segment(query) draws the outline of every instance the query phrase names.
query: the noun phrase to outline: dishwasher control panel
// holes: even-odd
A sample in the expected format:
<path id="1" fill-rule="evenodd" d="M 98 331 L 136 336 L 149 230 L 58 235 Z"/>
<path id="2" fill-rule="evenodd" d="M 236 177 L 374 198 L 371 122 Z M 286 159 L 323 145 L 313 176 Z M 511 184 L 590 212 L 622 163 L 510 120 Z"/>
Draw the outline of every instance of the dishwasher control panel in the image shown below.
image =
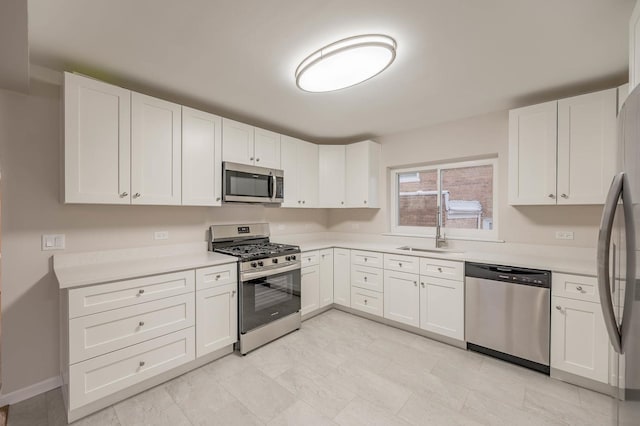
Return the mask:
<path id="1" fill-rule="evenodd" d="M 496 281 L 509 282 L 516 284 L 520 284 L 541 287 L 550 288 L 551 280 L 551 272 L 549 271 L 499 265 L 487 264 L 482 264 L 467 262 L 465 265 L 465 276 L 470 277 L 482 278 Z"/>

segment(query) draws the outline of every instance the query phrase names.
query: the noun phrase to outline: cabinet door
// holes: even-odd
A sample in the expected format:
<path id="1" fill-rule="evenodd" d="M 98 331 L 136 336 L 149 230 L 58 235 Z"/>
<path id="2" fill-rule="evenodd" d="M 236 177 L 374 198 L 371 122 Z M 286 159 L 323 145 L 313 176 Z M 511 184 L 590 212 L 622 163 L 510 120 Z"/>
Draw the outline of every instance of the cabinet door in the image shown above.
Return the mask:
<path id="1" fill-rule="evenodd" d="M 284 173 L 284 200 L 281 207 L 297 207 L 301 206 L 301 200 L 298 191 L 299 184 L 298 177 L 299 170 L 298 155 L 298 145 L 301 141 L 294 138 L 282 135 L 281 140 L 281 166 Z"/>
<path id="2" fill-rule="evenodd" d="M 603 319 L 601 308 L 599 304 L 553 296 L 552 300 L 551 335 L 551 367 L 604 383 L 608 383 L 608 358 L 609 342 Z"/>
<path id="3" fill-rule="evenodd" d="M 65 170 L 64 181 L 64 203 L 91 203 L 130 204 L 130 148 L 131 91 L 80 76 L 65 72 L 64 77 L 64 163 Z"/>
<path id="4" fill-rule="evenodd" d="M 425 330 L 460 340 L 464 340 L 464 283 L 461 281 L 442 279 L 425 276 L 421 276 L 420 285 L 420 327 Z"/>
<path id="5" fill-rule="evenodd" d="M 299 166 L 298 175 L 299 186 L 298 184 L 299 196 L 302 201 L 302 207 L 318 207 L 318 146 L 314 144 L 302 141 L 298 146 L 298 162 Z"/>
<path id="6" fill-rule="evenodd" d="M 319 259 L 320 275 L 320 307 L 331 305 L 334 299 L 334 272 L 333 249 L 320 250 L 320 261 Z"/>
<path id="7" fill-rule="evenodd" d="M 334 208 L 345 207 L 345 156 L 346 154 L 344 145 L 319 145 L 319 207 L 328 208 Z"/>
<path id="8" fill-rule="evenodd" d="M 640 83 L 640 4 L 637 1 L 631 16 L 629 26 L 629 93 Z"/>
<path id="9" fill-rule="evenodd" d="M 221 206 L 221 154 L 222 150 L 221 137 L 221 118 L 214 115 L 182 106 L 182 205 L 207 206 Z"/>
<path id="10" fill-rule="evenodd" d="M 350 283 L 350 271 L 351 267 L 350 256 L 350 249 L 334 248 L 334 303 L 349 307 L 351 304 L 350 298 L 351 294 Z"/>
<path id="11" fill-rule="evenodd" d="M 319 303 L 320 297 L 320 282 L 319 273 L 320 269 L 319 265 L 309 266 L 311 267 L 302 268 L 301 273 L 301 315 L 305 315 L 316 310 L 320 307 Z"/>
<path id="12" fill-rule="evenodd" d="M 243 123 L 224 118 L 222 120 L 222 160 L 232 162 L 250 165 L 254 165 L 254 127 Z"/>
<path id="13" fill-rule="evenodd" d="M 515 205 L 556 204 L 556 164 L 557 130 L 557 101 L 511 110 L 509 114 L 509 204 Z"/>
<path id="14" fill-rule="evenodd" d="M 347 145 L 345 149 L 345 154 L 346 172 L 345 170 L 346 182 L 345 195 L 347 207 L 377 207 L 377 186 L 379 171 L 379 152 L 380 148 L 378 144 L 371 141 L 366 141 Z"/>
<path id="15" fill-rule="evenodd" d="M 255 143 L 254 147 L 255 161 L 255 165 L 265 167 L 277 169 L 281 169 L 281 135 L 277 133 L 258 128 L 255 128 Z"/>
<path id="16" fill-rule="evenodd" d="M 558 101 L 558 163 L 557 200 L 558 204 L 603 204 L 616 168 L 616 126 L 617 92 L 615 88 L 603 91 L 569 98 Z"/>
<path id="17" fill-rule="evenodd" d="M 170 102 L 133 92 L 131 102 L 131 182 L 132 204 L 179 205 L 181 201 L 181 106 Z"/>
<path id="18" fill-rule="evenodd" d="M 204 290 L 200 290 L 196 292 L 196 356 L 198 357 L 217 350 L 236 342 L 238 333 L 237 314 L 238 305 L 237 298 L 237 283 L 233 283 Z"/>
<path id="19" fill-rule="evenodd" d="M 419 279 L 419 275 L 392 271 L 385 271 L 384 276 L 385 289 L 384 294 L 384 317 L 388 319 L 392 320 L 416 327 L 420 327 L 420 292 L 418 284 Z"/>

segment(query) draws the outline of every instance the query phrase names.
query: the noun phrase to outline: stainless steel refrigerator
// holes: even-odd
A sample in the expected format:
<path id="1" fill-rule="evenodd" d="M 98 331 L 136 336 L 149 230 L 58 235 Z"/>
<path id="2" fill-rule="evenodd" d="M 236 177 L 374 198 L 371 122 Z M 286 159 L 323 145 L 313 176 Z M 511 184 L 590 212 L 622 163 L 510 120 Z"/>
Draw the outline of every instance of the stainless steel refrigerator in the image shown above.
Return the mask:
<path id="1" fill-rule="evenodd" d="M 640 85 L 627 98 L 619 114 L 617 132 L 618 142 L 617 146 L 618 172 L 614 177 L 604 206 L 597 247 L 598 282 L 601 305 L 610 342 L 610 383 L 612 390 L 614 416 L 616 425 L 640 425 L 640 281 L 638 277 L 640 230 Z"/>

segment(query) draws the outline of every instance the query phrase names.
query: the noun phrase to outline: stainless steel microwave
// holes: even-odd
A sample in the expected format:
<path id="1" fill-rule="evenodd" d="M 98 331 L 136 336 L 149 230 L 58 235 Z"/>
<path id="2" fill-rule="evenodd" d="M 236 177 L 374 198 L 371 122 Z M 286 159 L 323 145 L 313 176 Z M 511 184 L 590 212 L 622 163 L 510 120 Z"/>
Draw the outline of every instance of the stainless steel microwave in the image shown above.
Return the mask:
<path id="1" fill-rule="evenodd" d="M 284 172 L 281 170 L 229 162 L 223 162 L 223 202 L 230 202 L 272 204 L 282 203 L 284 194 Z"/>

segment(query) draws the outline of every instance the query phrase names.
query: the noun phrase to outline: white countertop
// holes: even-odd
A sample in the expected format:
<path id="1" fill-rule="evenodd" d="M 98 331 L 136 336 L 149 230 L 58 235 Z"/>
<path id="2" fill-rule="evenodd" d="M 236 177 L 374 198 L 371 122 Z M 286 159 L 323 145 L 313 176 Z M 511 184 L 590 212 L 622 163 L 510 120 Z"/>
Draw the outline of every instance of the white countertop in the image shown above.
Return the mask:
<path id="1" fill-rule="evenodd" d="M 55 255 L 53 268 L 61 289 L 83 286 L 112 281 L 185 270 L 237 262 L 235 257 L 207 251 L 206 244 L 199 243 L 168 246 L 151 247 Z"/>

